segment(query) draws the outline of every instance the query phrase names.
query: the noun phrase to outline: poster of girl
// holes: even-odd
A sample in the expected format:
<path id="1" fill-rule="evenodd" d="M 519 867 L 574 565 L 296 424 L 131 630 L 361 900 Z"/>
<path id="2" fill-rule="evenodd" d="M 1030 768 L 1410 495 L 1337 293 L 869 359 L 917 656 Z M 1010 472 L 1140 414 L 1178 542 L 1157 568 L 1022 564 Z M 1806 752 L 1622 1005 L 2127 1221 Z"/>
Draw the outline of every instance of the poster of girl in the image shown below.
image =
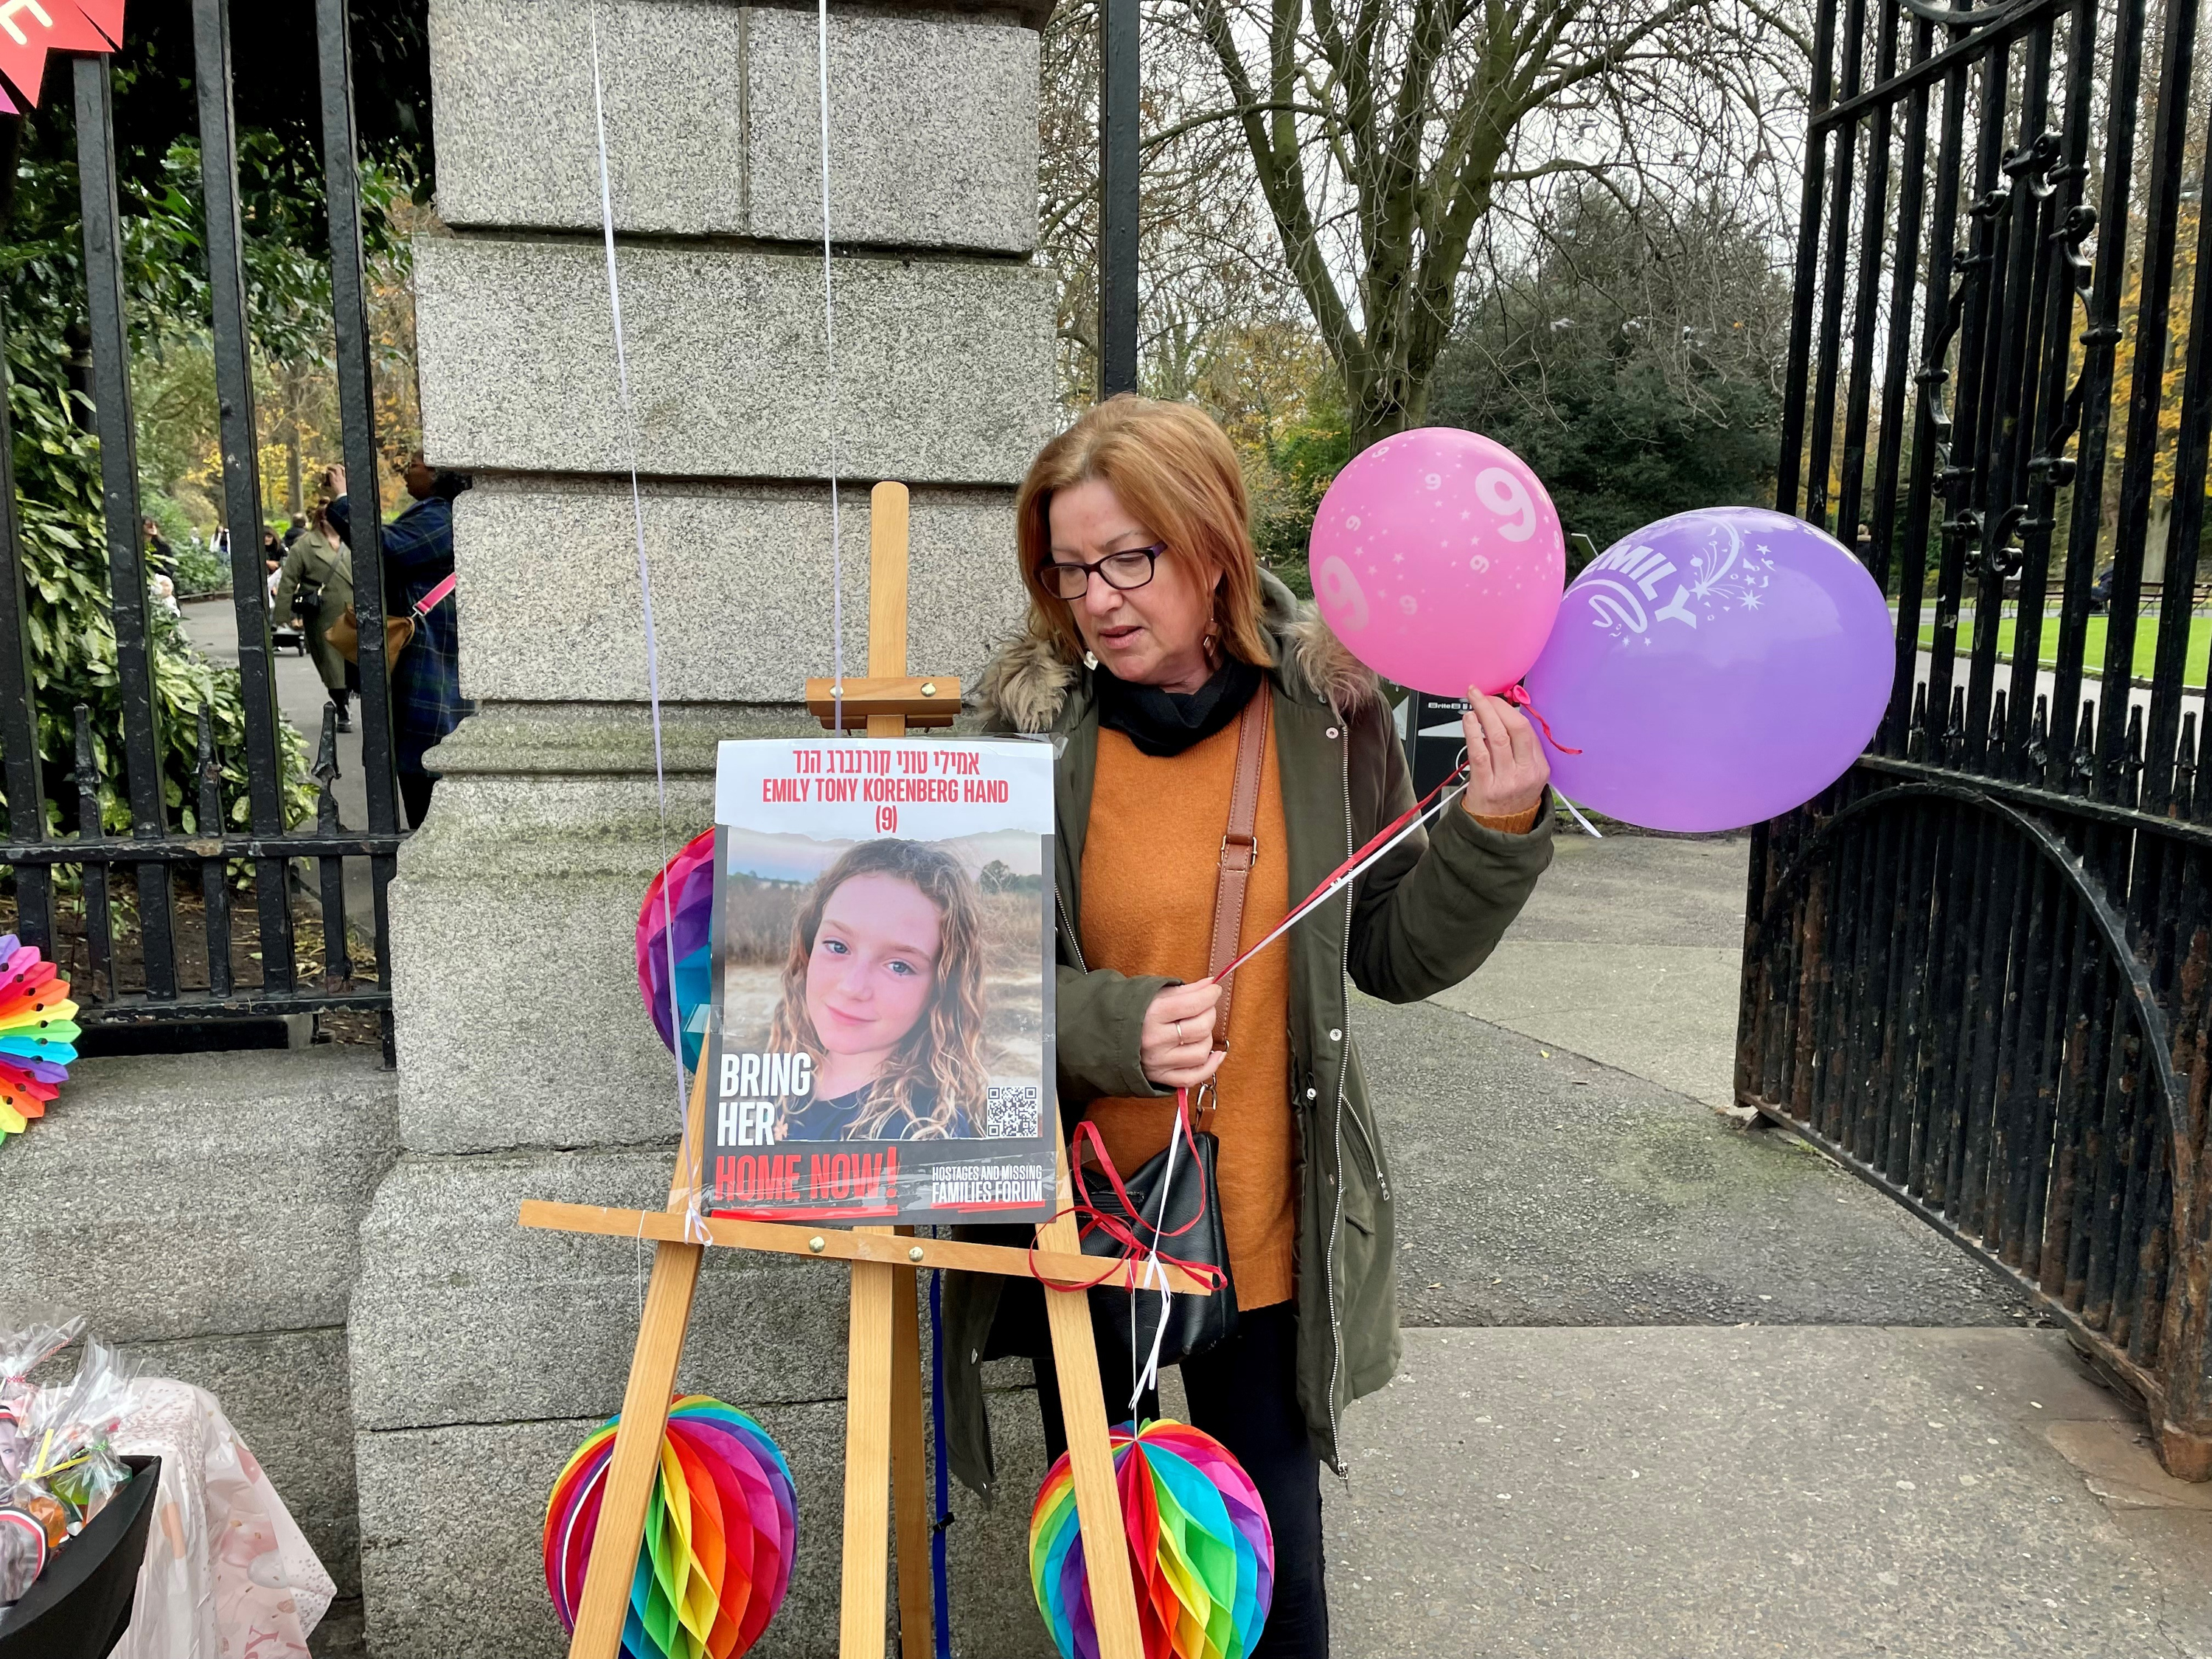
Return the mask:
<path id="1" fill-rule="evenodd" d="M 853 846 L 817 879 L 797 913 L 782 972 L 782 994 L 769 1028 L 769 1050 L 810 1055 L 811 1093 L 781 1097 L 776 1132 L 779 1140 L 911 1140 L 973 1136 L 983 1133 L 988 1074 L 984 1044 L 985 949 L 975 881 L 959 862 L 938 846 L 886 838 Z"/>
<path id="2" fill-rule="evenodd" d="M 1055 1189 L 1052 784 L 1049 746 L 1015 739 L 729 740 L 718 745 L 711 987 L 707 1036 L 708 1183 L 716 1215 L 925 1223 L 1048 1218 Z"/>

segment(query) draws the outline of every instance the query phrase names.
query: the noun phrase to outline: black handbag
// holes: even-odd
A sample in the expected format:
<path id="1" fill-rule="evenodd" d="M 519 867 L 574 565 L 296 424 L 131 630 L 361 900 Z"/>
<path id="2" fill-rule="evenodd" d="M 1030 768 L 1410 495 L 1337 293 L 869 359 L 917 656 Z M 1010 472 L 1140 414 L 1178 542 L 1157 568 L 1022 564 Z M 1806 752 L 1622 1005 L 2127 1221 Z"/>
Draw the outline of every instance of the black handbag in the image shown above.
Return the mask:
<path id="1" fill-rule="evenodd" d="M 1217 1183 L 1218 1138 L 1191 1125 L 1179 1097 L 1179 1133 L 1174 1144 L 1124 1178 L 1112 1170 L 1091 1123 L 1080 1125 L 1070 1160 L 1080 1200 L 1090 1211 L 1080 1234 L 1084 1254 L 1109 1259 L 1134 1258 L 1110 1280 L 1093 1285 L 1089 1295 L 1091 1315 L 1110 1415 L 1120 1416 L 1127 1396 L 1119 1391 L 1120 1378 L 1135 1379 L 1146 1369 L 1158 1341 L 1159 1366 L 1170 1366 L 1207 1350 L 1233 1334 L 1238 1318 Z M 1208 1296 L 1145 1289 L 1144 1255 L 1152 1252 L 1218 1284 Z M 1097 1164 L 1082 1158 L 1086 1145 L 1097 1149 Z"/>
<path id="2" fill-rule="evenodd" d="M 1070 1155 L 1071 1169 L 1086 1217 L 1080 1238 L 1085 1255 L 1137 1260 L 1090 1290 L 1091 1318 L 1110 1405 L 1118 1403 L 1114 1378 L 1142 1375 L 1158 1346 L 1158 1364 L 1165 1367 L 1194 1357 L 1233 1334 L 1238 1316 L 1216 1180 L 1218 1139 L 1201 1127 L 1210 1110 L 1201 1104 L 1193 1122 L 1188 1098 L 1179 1091 L 1176 1139 L 1126 1178 L 1115 1173 L 1093 1124 L 1080 1124 Z M 1271 697 L 1264 683 L 1239 714 L 1237 753 L 1228 821 L 1223 838 L 1209 952 L 1209 975 L 1217 978 L 1238 953 L 1249 873 L 1259 854 L 1255 832 L 1269 726 Z M 1166 1294 L 1143 1287 L 1143 1256 L 1154 1251 L 1217 1285 L 1211 1295 Z M 1213 1047 L 1226 1051 L 1233 975 L 1223 981 L 1214 1022 Z M 1214 1097 L 1210 1082 L 1199 1091 L 1201 1102 Z M 1086 1146 L 1097 1152 L 1096 1165 L 1082 1157 Z"/>

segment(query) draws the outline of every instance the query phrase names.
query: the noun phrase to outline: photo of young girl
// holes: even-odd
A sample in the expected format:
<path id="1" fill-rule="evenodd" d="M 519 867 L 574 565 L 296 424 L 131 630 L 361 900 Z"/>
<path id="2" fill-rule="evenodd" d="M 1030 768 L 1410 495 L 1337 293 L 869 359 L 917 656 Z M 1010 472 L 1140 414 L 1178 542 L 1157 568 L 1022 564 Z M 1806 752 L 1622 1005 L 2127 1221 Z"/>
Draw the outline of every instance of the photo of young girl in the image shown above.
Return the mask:
<path id="1" fill-rule="evenodd" d="M 795 915 L 767 1046 L 773 1052 L 811 1055 L 811 1092 L 779 1102 L 779 1140 L 924 1139 L 974 1136 L 984 1133 L 988 1071 L 985 1058 L 983 995 L 985 951 L 976 882 L 959 862 L 936 845 L 887 838 L 851 847 L 815 881 Z"/>
<path id="2" fill-rule="evenodd" d="M 841 739 L 810 744 L 762 738 L 718 745 L 710 1005 L 703 1059 L 712 1212 L 720 1215 L 927 1223 L 1048 1218 L 1054 1203 L 1052 756 L 1045 744 L 994 739 Z"/>

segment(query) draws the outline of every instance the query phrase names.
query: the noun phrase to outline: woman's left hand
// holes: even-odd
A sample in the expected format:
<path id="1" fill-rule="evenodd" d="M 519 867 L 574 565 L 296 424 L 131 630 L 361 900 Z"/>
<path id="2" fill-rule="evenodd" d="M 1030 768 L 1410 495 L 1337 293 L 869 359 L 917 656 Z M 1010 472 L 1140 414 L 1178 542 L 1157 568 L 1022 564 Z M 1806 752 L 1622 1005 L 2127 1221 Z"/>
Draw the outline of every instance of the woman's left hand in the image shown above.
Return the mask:
<path id="1" fill-rule="evenodd" d="M 1549 767 L 1536 733 L 1522 711 L 1500 698 L 1486 696 L 1469 687 L 1469 709 L 1462 719 L 1468 762 L 1468 777 L 1463 799 L 1466 811 L 1479 817 L 1510 817 L 1523 814 L 1540 805 L 1549 775 Z"/>

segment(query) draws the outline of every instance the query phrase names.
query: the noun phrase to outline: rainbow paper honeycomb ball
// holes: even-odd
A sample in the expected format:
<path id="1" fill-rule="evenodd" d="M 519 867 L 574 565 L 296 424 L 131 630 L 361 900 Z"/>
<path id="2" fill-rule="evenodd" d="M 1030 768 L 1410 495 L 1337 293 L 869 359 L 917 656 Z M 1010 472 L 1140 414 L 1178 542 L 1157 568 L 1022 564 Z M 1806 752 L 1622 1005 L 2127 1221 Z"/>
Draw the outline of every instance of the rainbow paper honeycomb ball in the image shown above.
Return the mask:
<path id="1" fill-rule="evenodd" d="M 622 1644 L 629 1659 L 734 1659 L 750 1650 L 783 1602 L 797 1542 L 795 1490 L 784 1455 L 757 1423 L 726 1404 L 704 1395 L 678 1399 L 671 1410 L 644 1538 L 634 1573 Z M 611 1419 L 580 1446 L 557 1478 L 548 1504 L 543 1541 L 547 1587 L 565 1629 L 574 1627 L 619 1419 Z"/>
<path id="2" fill-rule="evenodd" d="M 76 1059 L 77 1005 L 70 1000 L 70 982 L 58 976 L 57 966 L 12 933 L 0 936 L 0 1142 L 27 1129 L 29 1121 L 42 1116 L 66 1079 L 68 1064 Z"/>
<path id="3" fill-rule="evenodd" d="M 673 1049 L 681 1026 L 685 1066 L 697 1066 L 704 1039 L 704 1016 L 709 996 L 714 832 L 710 829 L 686 845 L 653 878 L 641 907 L 635 940 L 635 960 L 641 995 L 662 1042 Z"/>
<path id="4" fill-rule="evenodd" d="M 1273 1588 L 1274 1553 L 1271 1528 L 1254 1484 L 1221 1443 L 1184 1423 L 1156 1419 L 1134 1432 L 1127 1424 L 1112 1431 L 1113 1457 L 1146 1659 L 1246 1659 L 1265 1625 Z M 1069 1458 L 1064 1455 L 1049 1470 L 1032 1511 L 1030 1547 L 1031 1587 L 1062 1659 L 1099 1659 Z"/>

